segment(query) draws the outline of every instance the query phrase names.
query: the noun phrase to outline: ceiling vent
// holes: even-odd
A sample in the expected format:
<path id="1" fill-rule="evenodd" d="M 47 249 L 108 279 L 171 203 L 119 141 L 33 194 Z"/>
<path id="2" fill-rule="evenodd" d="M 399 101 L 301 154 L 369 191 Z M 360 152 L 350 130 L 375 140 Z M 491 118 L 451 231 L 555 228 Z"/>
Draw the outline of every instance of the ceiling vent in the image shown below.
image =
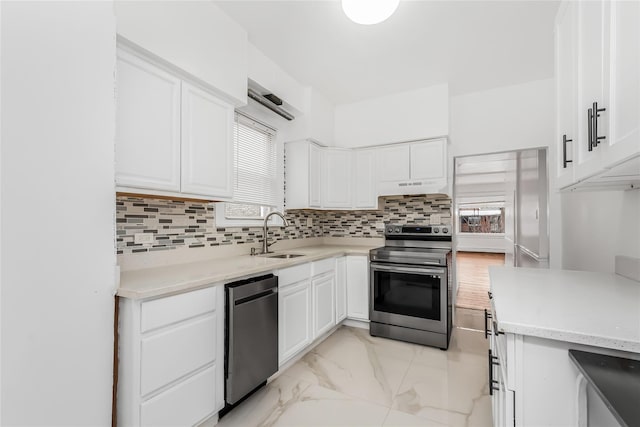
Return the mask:
<path id="1" fill-rule="evenodd" d="M 248 97 L 256 101 L 263 106 L 267 108 L 286 119 L 290 121 L 294 119 L 295 117 L 281 107 L 282 103 L 282 100 L 276 96 L 272 94 L 262 95 L 258 92 L 252 88 L 248 88 Z"/>

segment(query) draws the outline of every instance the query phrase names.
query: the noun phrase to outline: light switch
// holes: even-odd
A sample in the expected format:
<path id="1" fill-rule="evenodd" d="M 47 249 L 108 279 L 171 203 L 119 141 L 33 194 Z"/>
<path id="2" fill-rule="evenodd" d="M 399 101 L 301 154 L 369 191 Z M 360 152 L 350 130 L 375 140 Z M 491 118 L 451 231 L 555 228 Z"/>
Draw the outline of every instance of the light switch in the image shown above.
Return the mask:
<path id="1" fill-rule="evenodd" d="M 313 219 L 310 217 L 308 217 L 307 220 L 307 227 L 312 227 L 313 225 Z"/>

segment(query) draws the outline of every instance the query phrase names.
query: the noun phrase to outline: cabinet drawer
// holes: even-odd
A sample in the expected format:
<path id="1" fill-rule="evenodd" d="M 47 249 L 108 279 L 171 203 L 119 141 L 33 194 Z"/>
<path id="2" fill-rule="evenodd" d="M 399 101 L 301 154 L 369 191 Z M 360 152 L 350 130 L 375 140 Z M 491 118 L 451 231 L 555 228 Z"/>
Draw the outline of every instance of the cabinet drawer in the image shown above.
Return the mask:
<path id="1" fill-rule="evenodd" d="M 211 367 L 164 392 L 141 404 L 140 413 L 141 426 L 189 426 L 194 425 L 213 413 L 216 408 L 216 379 L 215 366 Z"/>
<path id="2" fill-rule="evenodd" d="M 307 263 L 299 265 L 279 270 L 277 273 L 278 279 L 278 283 L 280 287 L 286 286 L 309 278 L 311 277 L 311 263 Z"/>
<path id="3" fill-rule="evenodd" d="M 335 271 L 336 266 L 335 262 L 335 258 L 330 258 L 318 261 L 312 262 L 312 276 L 316 276 L 331 271 Z"/>
<path id="4" fill-rule="evenodd" d="M 217 328 L 217 313 L 212 313 L 211 315 L 193 322 L 173 328 L 141 340 L 141 395 L 145 395 L 215 360 L 216 356 Z"/>
<path id="5" fill-rule="evenodd" d="M 210 311 L 214 311 L 216 306 L 216 297 L 215 287 L 212 287 L 142 303 L 141 310 L 141 332 L 143 333 L 150 330 L 184 320 Z"/>

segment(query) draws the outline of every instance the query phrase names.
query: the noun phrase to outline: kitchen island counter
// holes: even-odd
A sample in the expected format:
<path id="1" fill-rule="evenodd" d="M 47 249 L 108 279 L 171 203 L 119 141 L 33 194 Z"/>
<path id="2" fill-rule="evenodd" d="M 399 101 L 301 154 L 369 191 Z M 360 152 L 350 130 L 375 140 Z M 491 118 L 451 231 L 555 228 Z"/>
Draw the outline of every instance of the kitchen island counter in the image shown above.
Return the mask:
<path id="1" fill-rule="evenodd" d="M 640 283 L 615 274 L 548 269 L 519 268 L 500 266 L 489 267 L 492 296 L 492 302 L 499 331 L 618 350 L 627 352 L 640 353 Z"/>

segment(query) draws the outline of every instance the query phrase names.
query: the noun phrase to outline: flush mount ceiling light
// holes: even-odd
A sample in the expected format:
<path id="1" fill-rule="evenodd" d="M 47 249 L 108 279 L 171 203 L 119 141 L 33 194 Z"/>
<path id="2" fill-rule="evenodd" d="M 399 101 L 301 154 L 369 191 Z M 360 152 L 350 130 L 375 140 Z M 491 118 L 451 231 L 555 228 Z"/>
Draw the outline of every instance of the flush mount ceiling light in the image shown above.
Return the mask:
<path id="1" fill-rule="evenodd" d="M 369 25 L 380 23 L 388 18 L 394 13 L 398 6 L 400 0 L 342 0 L 342 7 L 345 14 L 353 21 L 358 24 Z"/>

